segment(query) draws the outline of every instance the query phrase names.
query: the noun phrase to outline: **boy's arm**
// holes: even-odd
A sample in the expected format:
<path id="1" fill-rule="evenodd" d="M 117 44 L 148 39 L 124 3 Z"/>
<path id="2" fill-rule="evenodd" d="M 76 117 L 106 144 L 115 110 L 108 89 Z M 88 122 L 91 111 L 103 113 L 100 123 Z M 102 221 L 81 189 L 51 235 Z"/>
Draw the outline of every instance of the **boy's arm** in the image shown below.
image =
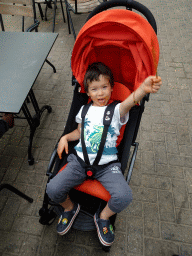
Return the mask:
<path id="1" fill-rule="evenodd" d="M 66 154 L 68 154 L 68 142 L 71 141 L 75 141 L 80 139 L 80 134 L 81 124 L 78 124 L 78 128 L 71 132 L 72 133 L 67 134 L 62 137 L 61 138 L 58 145 L 57 152 L 60 159 L 62 159 L 62 154 L 65 149 Z"/>
<path id="2" fill-rule="evenodd" d="M 159 89 L 162 83 L 162 81 L 160 77 L 153 76 L 149 76 L 149 78 L 148 76 L 136 91 L 135 91 L 124 100 L 120 105 L 120 116 L 121 118 L 125 116 L 133 106 L 137 104 L 137 102 L 141 101 L 144 96 L 149 93 L 156 93 Z"/>

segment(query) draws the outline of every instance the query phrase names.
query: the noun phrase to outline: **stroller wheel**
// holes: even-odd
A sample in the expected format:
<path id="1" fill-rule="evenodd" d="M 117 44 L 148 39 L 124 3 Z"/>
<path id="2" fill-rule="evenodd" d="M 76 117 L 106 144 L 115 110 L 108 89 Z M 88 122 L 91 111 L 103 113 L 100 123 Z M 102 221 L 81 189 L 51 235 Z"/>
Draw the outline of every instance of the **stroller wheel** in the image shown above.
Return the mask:
<path id="1" fill-rule="evenodd" d="M 57 216 L 57 215 L 53 210 L 51 206 L 50 209 L 41 208 L 39 211 L 39 215 L 41 216 L 39 222 L 43 225 L 51 225 L 55 220 Z"/>
<path id="2" fill-rule="evenodd" d="M 46 210 L 43 206 L 39 211 L 39 216 L 43 216 L 46 212 Z"/>
<path id="3" fill-rule="evenodd" d="M 102 245 L 102 247 L 103 251 L 108 252 L 110 252 L 111 246 L 106 246 Z"/>

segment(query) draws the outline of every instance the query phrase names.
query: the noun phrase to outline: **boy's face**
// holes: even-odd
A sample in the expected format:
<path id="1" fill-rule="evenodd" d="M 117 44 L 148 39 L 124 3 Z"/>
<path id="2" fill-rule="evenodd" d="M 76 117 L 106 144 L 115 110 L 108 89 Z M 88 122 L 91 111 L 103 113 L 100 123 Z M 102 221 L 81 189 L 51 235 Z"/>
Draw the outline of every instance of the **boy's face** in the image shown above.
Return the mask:
<path id="1" fill-rule="evenodd" d="M 90 97 L 93 102 L 93 106 L 98 106 L 103 107 L 101 106 L 106 106 L 111 96 L 111 94 L 113 90 L 109 82 L 109 79 L 106 77 L 102 75 L 99 76 L 99 81 L 92 81 L 88 86 L 88 91 L 87 95 Z"/>

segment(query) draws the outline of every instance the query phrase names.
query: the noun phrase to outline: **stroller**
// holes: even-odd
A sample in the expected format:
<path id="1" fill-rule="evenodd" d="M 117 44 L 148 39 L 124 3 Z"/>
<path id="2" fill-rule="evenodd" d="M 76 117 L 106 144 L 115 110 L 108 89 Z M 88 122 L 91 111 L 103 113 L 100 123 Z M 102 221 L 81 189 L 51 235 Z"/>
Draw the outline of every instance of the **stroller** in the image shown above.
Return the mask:
<path id="1" fill-rule="evenodd" d="M 72 73 L 73 71 L 72 84 L 74 87 L 74 91 L 72 103 L 65 129 L 62 136 L 72 131 L 78 127 L 75 118 L 81 107 L 89 101 L 88 97 L 84 90 L 83 85 L 84 76 L 88 66 L 94 62 L 102 62 L 112 70 L 115 83 L 112 94 L 112 100 L 118 100 L 123 101 L 131 93 L 150 75 L 155 75 L 157 68 L 159 57 L 159 47 L 156 33 L 157 31 L 155 19 L 149 10 L 144 6 L 136 1 L 118 0 L 112 0 L 101 4 L 93 10 L 88 17 L 86 23 L 80 31 L 75 43 L 72 54 L 71 63 Z M 93 219 L 93 216 L 99 207 L 103 208 L 110 198 L 110 194 L 105 189 L 97 180 L 91 179 L 86 179 L 82 184 L 72 189 L 69 194 L 70 198 L 81 205 L 81 209 L 73 224 L 73 228 L 86 231 L 96 229 Z M 122 127 L 120 135 L 117 142 L 118 156 L 123 174 L 126 174 L 126 179 L 129 184 L 139 144 L 135 141 L 136 139 L 142 115 L 145 105 L 145 101 L 149 101 L 149 94 L 141 100 L 142 101 L 130 110 L 128 123 Z M 45 192 L 43 205 L 39 212 L 40 218 L 40 223 L 44 225 L 50 225 L 60 213 L 61 206 L 54 203 Z M 64 170 L 67 160 L 67 156 L 64 151 L 61 161 L 57 154 L 57 145 L 56 145 L 47 170 L 48 182 L 60 171 Z M 69 152 L 77 143 L 77 141 L 69 143 Z M 110 218 L 110 223 L 114 226 L 116 215 Z M 132 11 L 133 8 L 145 16 L 147 20 L 140 15 Z M 111 9 L 111 7 L 123 6 L 127 9 Z M 103 246 L 104 251 L 110 251 L 110 246 Z M 129 161 L 129 167 L 127 167 Z"/>

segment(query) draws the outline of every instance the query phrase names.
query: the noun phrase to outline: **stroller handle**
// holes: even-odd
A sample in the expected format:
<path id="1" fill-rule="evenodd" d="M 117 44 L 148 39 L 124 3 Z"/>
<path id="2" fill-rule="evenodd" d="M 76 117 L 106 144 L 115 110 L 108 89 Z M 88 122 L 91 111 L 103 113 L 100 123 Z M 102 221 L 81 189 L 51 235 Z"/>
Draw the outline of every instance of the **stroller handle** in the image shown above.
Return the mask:
<path id="1" fill-rule="evenodd" d="M 98 6 L 91 12 L 87 18 L 86 22 L 95 15 L 101 12 L 111 8 L 119 6 L 123 6 L 130 9 L 134 9 L 138 11 L 144 15 L 150 24 L 153 28 L 156 34 L 157 34 L 157 27 L 155 19 L 153 15 L 149 9 L 147 7 L 140 3 L 136 1 L 124 0 L 112 0 L 101 3 L 99 6 Z"/>

